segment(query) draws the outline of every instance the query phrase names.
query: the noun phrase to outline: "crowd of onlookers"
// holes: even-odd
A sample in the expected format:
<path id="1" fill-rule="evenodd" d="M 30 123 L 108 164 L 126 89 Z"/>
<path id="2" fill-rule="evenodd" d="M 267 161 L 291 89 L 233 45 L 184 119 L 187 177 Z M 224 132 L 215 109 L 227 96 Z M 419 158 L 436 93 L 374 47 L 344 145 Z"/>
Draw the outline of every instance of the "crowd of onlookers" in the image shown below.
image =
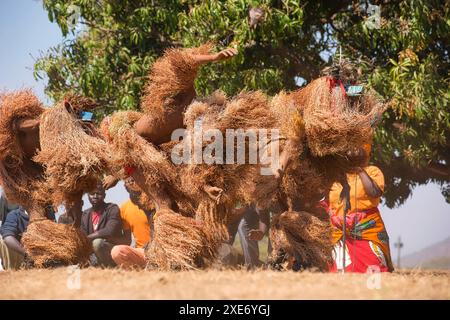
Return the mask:
<path id="1" fill-rule="evenodd" d="M 129 199 L 119 207 L 117 204 L 105 202 L 106 190 L 100 182 L 94 191 L 87 194 L 91 207 L 83 211 L 81 223 L 81 229 L 92 242 L 93 250 L 89 263 L 93 266 L 106 267 L 144 268 L 146 263 L 144 251 L 146 246 L 151 240 L 153 229 L 153 221 L 154 209 L 146 209 L 140 202 L 140 193 L 136 191 L 136 187 L 132 178 L 124 180 L 124 185 L 129 195 Z M 265 235 L 256 232 L 260 225 L 260 219 L 254 207 L 242 208 L 243 218 L 230 225 L 229 229 L 231 236 L 228 244 L 224 244 L 220 251 L 222 262 L 229 265 L 244 264 L 250 267 L 260 265 L 258 241 Z M 26 260 L 26 253 L 21 243 L 21 237 L 26 230 L 29 222 L 29 215 L 22 207 L 9 203 L 1 190 L 0 197 L 0 270 L 11 269 L 19 269 Z M 237 232 L 239 234 L 243 254 L 241 256 L 233 246 Z M 61 214 L 57 220 L 58 223 L 69 224 L 73 223 L 72 218 L 66 214 Z M 49 208 L 47 215 L 49 219 L 56 221 L 54 211 Z M 268 225 L 267 221 L 264 225 Z"/>
<path id="2" fill-rule="evenodd" d="M 331 240 L 334 246 L 333 263 L 330 267 L 330 271 L 344 270 L 351 272 L 367 272 L 367 270 L 392 271 L 393 267 L 389 247 L 389 237 L 378 208 L 384 189 L 384 176 L 380 169 L 368 164 L 371 145 L 366 145 L 357 152 L 366 154 L 366 166 L 354 168 L 347 174 L 350 210 L 345 213 L 347 203 L 342 200 L 343 186 L 336 182 L 321 202 L 328 213 L 331 226 Z M 145 247 L 151 240 L 153 232 L 153 216 L 156 210 L 147 208 L 140 203 L 141 195 L 131 177 L 123 181 L 130 199 L 119 208 L 116 204 L 105 202 L 106 192 L 103 184 L 99 183 L 94 191 L 87 195 L 91 206 L 82 213 L 81 229 L 92 242 L 94 252 L 91 257 L 90 262 L 92 266 L 111 267 L 119 266 L 127 268 L 134 267 L 141 268 L 145 267 Z M 227 226 L 230 237 L 229 243 L 223 243 L 219 251 L 219 258 L 222 263 L 228 265 L 244 264 L 249 267 L 261 265 L 258 244 L 268 232 L 270 221 L 270 214 L 268 210 L 261 210 L 254 206 L 236 208 L 238 219 Z M 25 260 L 26 253 L 20 241 L 22 235 L 26 230 L 29 220 L 28 214 L 23 208 L 10 204 L 2 194 L 0 201 L 0 256 L 2 269 L 18 269 Z M 237 233 L 239 234 L 243 254 L 239 255 L 233 245 Z M 58 223 L 72 223 L 71 218 L 64 214 L 58 218 Z M 54 213 L 50 207 L 47 211 L 48 219 L 55 219 Z M 300 258 L 295 257 L 296 265 L 303 263 Z"/>

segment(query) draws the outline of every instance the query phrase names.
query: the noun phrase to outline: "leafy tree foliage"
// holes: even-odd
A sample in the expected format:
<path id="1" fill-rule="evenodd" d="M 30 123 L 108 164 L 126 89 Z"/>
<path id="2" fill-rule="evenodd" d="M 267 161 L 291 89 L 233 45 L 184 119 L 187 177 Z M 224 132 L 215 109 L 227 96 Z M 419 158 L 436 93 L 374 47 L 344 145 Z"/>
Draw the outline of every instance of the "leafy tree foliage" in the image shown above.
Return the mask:
<path id="1" fill-rule="evenodd" d="M 260 89 L 270 94 L 295 89 L 302 83 L 320 75 L 320 71 L 338 52 L 357 63 L 364 77 L 363 81 L 374 88 L 388 101 L 390 106 L 376 134 L 373 160 L 384 169 L 387 181 L 386 204 L 391 207 L 403 203 L 416 185 L 433 181 L 441 184 L 444 196 L 450 202 L 450 83 L 449 70 L 450 6 L 448 1 L 430 0 L 339 1 L 273 0 L 246 1 L 240 0 L 206 1 L 184 0 L 44 0 L 43 4 L 50 20 L 57 23 L 68 40 L 47 52 L 35 63 L 35 77 L 47 79 L 46 93 L 56 100 L 70 90 L 94 97 L 104 103 L 103 114 L 122 109 L 135 109 L 139 107 L 140 94 L 149 68 L 153 62 L 167 47 L 178 46 L 192 47 L 211 40 L 220 49 L 231 45 L 241 50 L 238 57 L 223 63 L 210 65 L 203 68 L 196 83 L 199 94 L 206 95 L 219 87 L 231 96 L 242 89 Z"/>

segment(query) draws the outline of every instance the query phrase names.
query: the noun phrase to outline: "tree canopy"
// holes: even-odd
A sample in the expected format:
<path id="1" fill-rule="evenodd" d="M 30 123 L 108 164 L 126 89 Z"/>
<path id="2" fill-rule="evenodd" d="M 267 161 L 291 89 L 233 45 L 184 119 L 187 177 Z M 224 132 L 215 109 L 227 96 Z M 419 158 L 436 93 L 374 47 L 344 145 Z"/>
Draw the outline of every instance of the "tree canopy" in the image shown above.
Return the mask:
<path id="1" fill-rule="evenodd" d="M 269 0 L 247 1 L 240 0 L 206 1 L 182 0 L 44 0 L 43 4 L 50 20 L 57 23 L 68 40 L 49 50 L 35 63 L 35 77 L 47 79 L 46 93 L 53 99 L 60 99 L 68 90 L 95 98 L 104 104 L 103 113 L 110 113 L 115 110 L 139 108 L 140 97 L 149 67 L 167 48 L 175 46 L 193 47 L 211 40 L 219 50 L 230 45 L 238 48 L 240 53 L 236 58 L 223 63 L 206 66 L 201 70 L 196 84 L 199 94 L 205 95 L 219 88 L 231 95 L 245 89 L 260 89 L 272 95 L 282 90 L 293 90 L 303 83 L 318 77 L 322 68 L 330 63 L 337 50 L 359 66 L 366 83 L 380 93 L 390 105 L 375 135 L 373 159 L 384 171 L 386 178 L 385 202 L 390 207 L 402 204 L 408 197 L 415 186 L 433 181 L 440 184 L 444 196 L 450 202 L 450 78 L 449 74 L 450 22 L 450 3 L 444 0 L 325 1 L 289 0 Z"/>

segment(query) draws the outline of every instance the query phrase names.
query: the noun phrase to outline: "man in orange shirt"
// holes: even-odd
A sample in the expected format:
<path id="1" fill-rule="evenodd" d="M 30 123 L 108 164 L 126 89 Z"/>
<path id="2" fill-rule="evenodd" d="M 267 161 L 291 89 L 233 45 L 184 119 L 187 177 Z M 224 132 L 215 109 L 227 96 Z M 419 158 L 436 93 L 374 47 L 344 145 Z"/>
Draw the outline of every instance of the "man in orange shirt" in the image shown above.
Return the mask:
<path id="1" fill-rule="evenodd" d="M 136 185 L 132 177 L 125 179 L 125 187 L 131 198 L 121 206 L 120 212 L 123 223 L 123 229 L 127 237 L 131 238 L 132 233 L 135 240 L 135 247 L 123 245 L 118 245 L 113 248 L 111 252 L 111 256 L 118 266 L 126 268 L 140 268 L 145 267 L 145 261 L 144 246 L 150 241 L 153 219 L 154 209 L 149 210 L 144 208 L 140 200 L 141 193 L 136 186 Z"/>

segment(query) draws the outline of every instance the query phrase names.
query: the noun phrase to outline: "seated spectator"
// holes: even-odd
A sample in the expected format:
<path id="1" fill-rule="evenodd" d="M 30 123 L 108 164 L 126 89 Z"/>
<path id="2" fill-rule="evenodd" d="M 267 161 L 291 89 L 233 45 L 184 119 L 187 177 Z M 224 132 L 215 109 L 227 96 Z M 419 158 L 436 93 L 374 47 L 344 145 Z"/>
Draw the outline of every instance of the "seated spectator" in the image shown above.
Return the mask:
<path id="1" fill-rule="evenodd" d="M 140 202 L 141 192 L 134 182 L 133 178 L 130 177 L 125 180 L 125 187 L 129 194 L 130 199 L 121 206 L 121 216 L 122 218 L 124 231 L 127 236 L 132 233 L 135 240 L 135 247 L 124 245 L 115 246 L 112 250 L 111 255 L 116 264 L 125 268 L 141 268 L 145 267 L 145 260 L 144 247 L 150 240 L 151 233 L 153 222 L 153 214 L 155 213 L 155 209 L 147 210 Z"/>
<path id="2" fill-rule="evenodd" d="M 74 223 L 74 219 L 66 212 L 64 212 L 64 213 L 60 215 L 57 222 L 60 224 L 72 224 Z M 81 204 L 82 207 L 84 205 L 84 201 L 82 199 Z"/>
<path id="3" fill-rule="evenodd" d="M 7 201 L 6 197 L 2 189 L 0 187 L 0 226 L 4 223 L 8 212 L 18 208 L 18 206 Z"/>
<path id="4" fill-rule="evenodd" d="M 0 229 L 0 265 L 3 269 L 10 270 L 19 269 L 25 258 L 25 250 L 20 241 L 23 233 L 25 232 L 29 222 L 29 217 L 27 212 L 21 207 L 16 208 L 8 213 L 5 220 Z M 47 211 L 47 218 L 54 220 L 55 218 L 53 211 Z"/>
<path id="5" fill-rule="evenodd" d="M 60 224 L 73 224 L 74 221 L 73 218 L 66 213 L 64 213 L 60 215 L 57 222 Z"/>
<path id="6" fill-rule="evenodd" d="M 29 216 L 23 208 L 19 208 L 10 212 L 6 217 L 5 222 L 0 229 L 0 256 L 3 269 L 7 270 L 12 269 L 19 269 L 23 262 L 25 257 L 25 251 L 20 241 L 23 233 L 25 232 L 29 222 Z"/>
<path id="7" fill-rule="evenodd" d="M 130 241 L 123 236 L 122 229 L 122 221 L 120 215 L 120 211 L 118 206 L 114 204 L 105 202 L 106 193 L 101 183 L 99 183 L 94 191 L 88 194 L 88 199 L 92 206 L 92 207 L 82 212 L 81 229 L 92 242 L 94 251 L 94 265 L 99 265 L 103 267 L 114 267 L 116 265 L 111 256 L 111 251 L 115 244 L 131 243 Z"/>

